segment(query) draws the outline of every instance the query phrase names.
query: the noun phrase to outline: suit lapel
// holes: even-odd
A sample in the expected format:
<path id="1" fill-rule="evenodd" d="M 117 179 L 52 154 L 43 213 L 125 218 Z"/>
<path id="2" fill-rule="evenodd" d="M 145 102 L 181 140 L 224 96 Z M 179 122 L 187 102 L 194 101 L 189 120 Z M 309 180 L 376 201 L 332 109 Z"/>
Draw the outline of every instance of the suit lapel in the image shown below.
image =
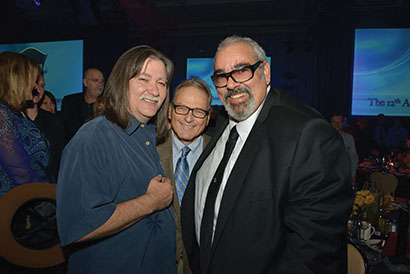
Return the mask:
<path id="1" fill-rule="evenodd" d="M 232 170 L 227 182 L 222 199 L 219 211 L 213 243 L 211 250 L 211 258 L 220 238 L 229 216 L 244 182 L 260 144 L 261 138 L 265 132 L 265 127 L 263 123 L 266 119 L 274 102 L 274 95 L 273 97 L 274 90 L 271 90 L 268 95 L 261 111 L 244 145 Z"/>
<path id="2" fill-rule="evenodd" d="M 173 163 L 172 158 L 172 138 L 170 137 L 162 144 L 158 146 L 158 150 L 160 157 L 162 165 L 163 163 L 163 168 L 165 172 L 165 173 L 170 175 L 173 174 L 172 167 Z M 169 178 L 171 179 L 172 182 L 173 180 L 173 178 Z M 172 177 L 174 176 L 169 176 Z"/>
<path id="3" fill-rule="evenodd" d="M 225 118 L 224 124 L 225 125 L 215 129 L 214 133 L 212 138 L 204 135 L 204 150 L 193 168 L 187 188 L 186 188 L 181 208 L 181 214 L 183 217 L 181 220 L 183 231 L 183 237 L 186 253 L 193 266 L 200 264 L 199 259 L 199 245 L 196 238 L 195 227 L 195 185 L 196 175 L 198 170 L 202 165 L 204 161 L 208 156 L 214 147 L 216 143 L 228 122 Z"/>
<path id="4" fill-rule="evenodd" d="M 185 199 L 186 200 L 190 200 L 191 201 L 186 203 L 188 203 L 192 206 L 192 210 L 194 205 L 195 185 L 196 174 L 199 168 L 202 166 L 203 162 L 207 157 L 212 150 L 213 146 L 215 146 L 216 141 L 213 141 L 213 145 L 209 143 L 215 138 L 212 138 L 208 135 L 203 134 L 203 151 L 194 166 L 190 175 L 189 181 L 186 189 L 184 194 L 183 203 Z M 176 195 L 175 181 L 173 178 L 174 190 L 174 200 Z M 189 216 L 193 219 L 195 218 L 194 213 L 194 209 Z M 172 143 L 171 145 L 171 151 L 172 149 Z M 209 147 L 212 146 L 212 148 Z M 178 197 L 175 198 L 178 199 Z M 187 198 L 184 197 L 189 197 Z"/>
<path id="5" fill-rule="evenodd" d="M 203 147 L 202 151 L 204 151 L 204 150 L 209 142 L 210 142 L 211 138 L 209 135 L 205 135 L 204 133 L 203 138 Z"/>
<path id="6" fill-rule="evenodd" d="M 204 138 L 204 150 L 200 156 L 193 169 L 192 174 L 194 176 L 191 176 L 189 182 L 188 186 L 189 185 L 193 182 L 192 186 L 193 184 L 194 186 L 195 182 L 194 177 L 196 177 L 196 174 L 199 169 L 202 165 L 203 163 L 212 151 L 224 130 L 228 123 L 228 119 L 226 118 L 221 118 L 225 120 L 221 122 L 217 128 L 215 128 L 214 132 L 211 138 L 207 135 L 205 140 Z M 206 142 L 208 143 L 207 147 L 205 143 Z M 210 180 L 212 179 L 211 177 Z"/>
<path id="7" fill-rule="evenodd" d="M 216 128 L 214 129 L 214 133 L 211 138 L 207 137 L 208 144 L 200 156 L 193 169 L 183 198 L 181 210 L 184 217 L 181 221 L 184 229 L 183 235 L 184 241 L 188 244 L 186 247 L 187 254 L 193 254 L 198 251 L 199 246 L 196 239 L 195 228 L 195 203 L 194 205 L 195 197 L 195 186 L 196 176 L 197 172 L 211 152 L 227 124 L 228 124 L 228 119 L 222 117 L 222 114 L 219 119 L 223 119 L 223 122 L 218 124 Z M 192 256 L 196 257 L 197 253 Z"/>
<path id="8" fill-rule="evenodd" d="M 164 143 L 158 146 L 158 150 L 165 174 L 169 177 L 174 190 L 173 197 L 173 203 L 176 222 L 178 225 L 180 218 L 180 206 L 177 195 L 175 181 L 174 177 L 173 164 L 172 142 L 171 132 L 170 135 Z"/>

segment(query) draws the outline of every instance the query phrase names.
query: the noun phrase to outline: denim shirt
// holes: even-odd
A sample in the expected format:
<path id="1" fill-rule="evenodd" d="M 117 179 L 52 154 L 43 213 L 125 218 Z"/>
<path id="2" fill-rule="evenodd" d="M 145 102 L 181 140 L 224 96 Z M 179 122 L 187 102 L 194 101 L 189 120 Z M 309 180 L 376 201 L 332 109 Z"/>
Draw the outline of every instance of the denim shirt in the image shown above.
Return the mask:
<path id="1" fill-rule="evenodd" d="M 108 120 L 104 116 L 100 116 L 83 125 L 64 150 L 59 175 L 57 187 L 57 218 L 59 235 L 63 246 L 70 244 L 93 231 L 107 221 L 113 213 L 118 203 L 132 199 L 146 193 L 150 180 L 158 174 L 164 175 L 156 149 L 155 138 L 155 126 L 142 123 L 133 117 L 127 128 L 123 130 Z M 86 244 L 87 246 L 74 252 L 69 259 L 69 273 L 176 273 L 175 256 L 175 223 L 172 204 L 168 208 L 155 212 L 122 231 L 106 238 Z"/>

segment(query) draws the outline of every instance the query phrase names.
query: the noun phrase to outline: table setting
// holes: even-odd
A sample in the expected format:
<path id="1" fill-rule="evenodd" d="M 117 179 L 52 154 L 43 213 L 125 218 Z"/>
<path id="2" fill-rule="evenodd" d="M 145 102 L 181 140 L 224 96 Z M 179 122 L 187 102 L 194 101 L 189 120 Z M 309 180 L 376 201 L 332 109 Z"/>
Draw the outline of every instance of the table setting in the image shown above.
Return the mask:
<path id="1" fill-rule="evenodd" d="M 397 203 L 409 202 L 410 194 L 410 151 L 405 151 L 399 152 L 394 150 L 385 155 L 371 155 L 365 158 L 363 162 L 359 163 L 356 173 L 356 180 L 354 184 L 354 190 L 371 189 L 374 193 L 375 182 L 371 180 L 371 174 L 379 172 L 386 175 L 391 174 L 397 178 L 397 186 L 395 189 L 395 193 L 387 193 L 392 195 Z"/>
<path id="2" fill-rule="evenodd" d="M 358 166 L 359 169 L 364 169 L 372 171 L 388 172 L 396 175 L 397 176 L 410 176 L 410 151 L 397 152 L 399 151 L 394 150 L 389 153 L 383 156 L 379 155 L 377 156 L 371 155 L 365 158 Z"/>
<path id="3" fill-rule="evenodd" d="M 410 207 L 408 203 L 397 203 L 392 195 L 386 194 L 375 187 L 356 191 L 352 213 L 348 221 L 347 227 L 348 235 L 347 234 L 348 241 L 358 248 L 364 259 L 366 264 L 368 273 L 410 273 L 410 241 L 406 241 L 410 236 L 408 233 L 408 223 Z"/>

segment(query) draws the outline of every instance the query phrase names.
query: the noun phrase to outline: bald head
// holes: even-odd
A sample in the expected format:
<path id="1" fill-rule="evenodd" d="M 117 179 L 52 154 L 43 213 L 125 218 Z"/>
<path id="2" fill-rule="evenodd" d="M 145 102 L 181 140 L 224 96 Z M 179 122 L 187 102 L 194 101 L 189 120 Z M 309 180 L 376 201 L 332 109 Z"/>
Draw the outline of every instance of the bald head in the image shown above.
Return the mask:
<path id="1" fill-rule="evenodd" d="M 85 93 L 88 98 L 95 102 L 98 96 L 102 93 L 104 86 L 104 78 L 103 73 L 99 70 L 95 68 L 90 68 L 85 71 L 83 80 L 84 90 Z"/>

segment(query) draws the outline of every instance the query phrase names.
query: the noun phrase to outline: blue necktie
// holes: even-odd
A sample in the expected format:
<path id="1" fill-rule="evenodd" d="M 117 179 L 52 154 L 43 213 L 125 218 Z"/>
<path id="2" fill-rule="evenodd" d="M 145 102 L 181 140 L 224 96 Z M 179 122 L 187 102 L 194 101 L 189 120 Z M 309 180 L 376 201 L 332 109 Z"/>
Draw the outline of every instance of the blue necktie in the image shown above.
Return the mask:
<path id="1" fill-rule="evenodd" d="M 174 176 L 176 184 L 176 188 L 179 201 L 181 203 L 184 192 L 188 183 L 189 177 L 189 166 L 186 158 L 189 152 L 190 152 L 190 147 L 186 146 L 182 148 L 182 150 L 181 157 L 179 158 L 177 162 Z"/>

